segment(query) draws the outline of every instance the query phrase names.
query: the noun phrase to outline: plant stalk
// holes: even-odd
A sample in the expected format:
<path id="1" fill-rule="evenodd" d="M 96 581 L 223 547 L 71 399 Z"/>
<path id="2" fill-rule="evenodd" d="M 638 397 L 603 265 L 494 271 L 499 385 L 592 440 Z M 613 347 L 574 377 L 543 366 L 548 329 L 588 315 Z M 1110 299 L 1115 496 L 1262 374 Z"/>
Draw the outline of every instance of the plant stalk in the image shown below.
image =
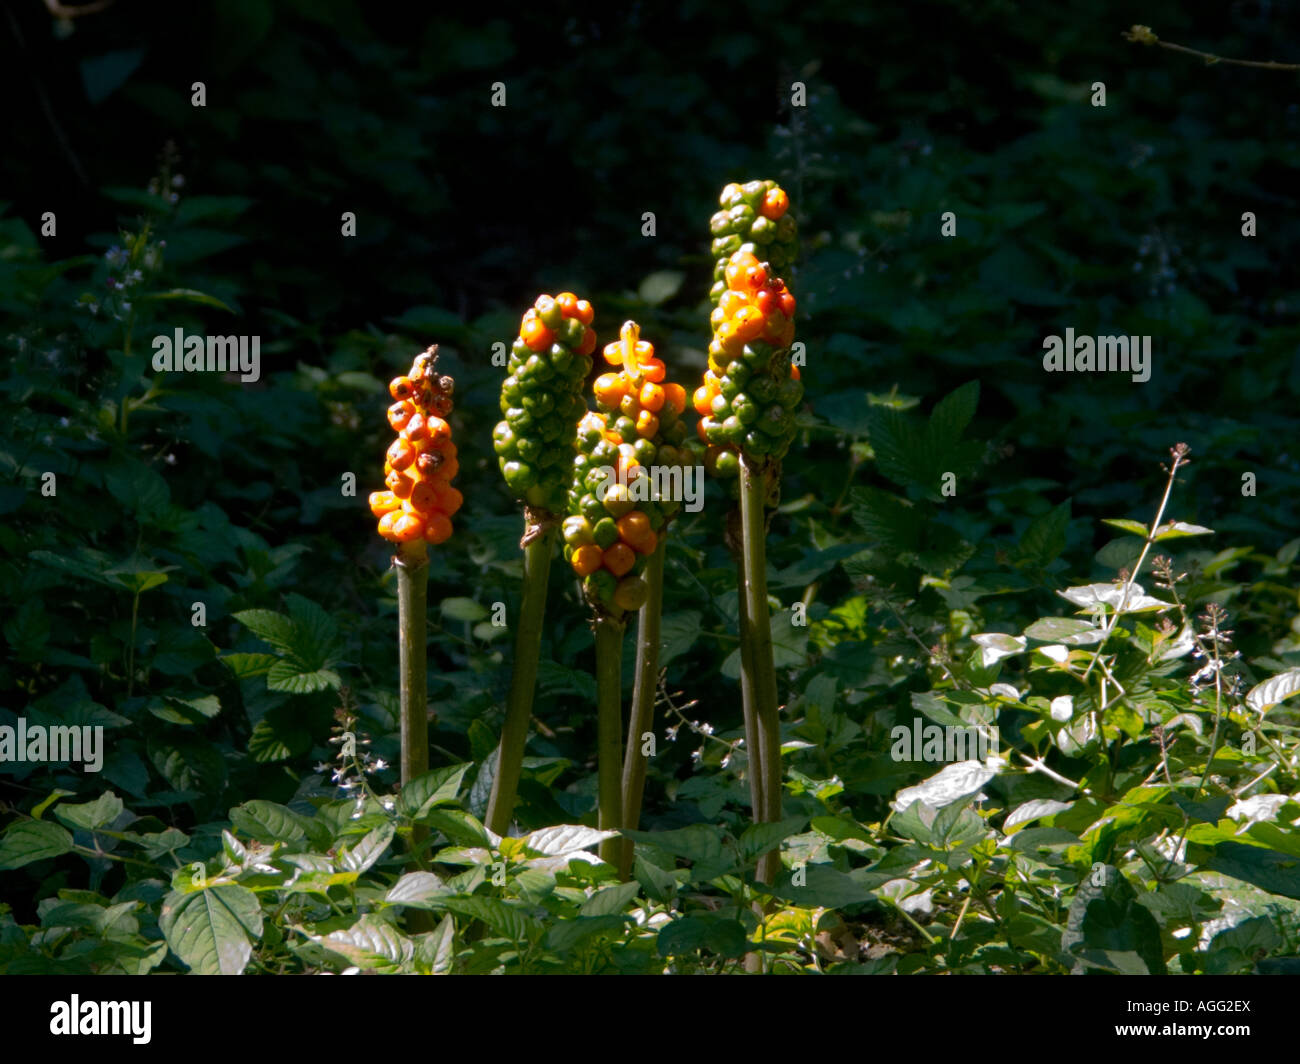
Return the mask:
<path id="1" fill-rule="evenodd" d="M 621 670 L 624 621 L 599 614 L 594 621 L 596 662 L 598 733 L 598 825 L 601 830 L 617 830 L 623 827 Z M 620 862 L 623 840 L 617 837 L 603 840 L 598 847 L 602 859 L 616 866 Z"/>
<path id="2" fill-rule="evenodd" d="M 641 608 L 638 623 L 636 670 L 622 775 L 623 826 L 631 831 L 638 828 L 648 761 L 642 750 L 644 733 L 652 731 L 659 676 L 664 568 L 666 537 L 661 537 L 656 550 L 648 557 L 643 576 L 647 586 L 647 599 Z M 634 858 L 634 843 L 630 838 L 622 841 L 620 875 L 625 880 L 630 876 Z"/>
<path id="3" fill-rule="evenodd" d="M 401 782 L 403 786 L 428 771 L 427 650 L 427 603 L 428 567 L 427 544 L 421 540 L 403 545 L 394 560 L 398 576 L 398 625 L 399 631 Z M 427 828 L 416 824 L 412 829 L 411 848 L 416 854 L 427 835 Z"/>
<path id="4" fill-rule="evenodd" d="M 524 574 L 521 611 L 516 633 L 514 666 L 485 824 L 496 835 L 506 835 L 512 819 L 532 712 L 547 594 L 549 572 L 557 530 L 556 524 L 548 523 L 524 548 Z"/>
<path id="5" fill-rule="evenodd" d="M 780 718 L 766 582 L 766 558 L 765 549 L 767 484 L 765 470 L 742 454 L 740 480 L 742 596 L 748 632 L 742 634 L 742 644 L 749 642 L 755 721 L 760 741 L 756 750 L 751 744 L 750 758 L 757 756 L 761 765 L 763 799 L 756 822 L 776 822 L 781 816 Z M 773 849 L 759 858 L 757 880 L 772 885 L 780 866 L 779 851 Z"/>

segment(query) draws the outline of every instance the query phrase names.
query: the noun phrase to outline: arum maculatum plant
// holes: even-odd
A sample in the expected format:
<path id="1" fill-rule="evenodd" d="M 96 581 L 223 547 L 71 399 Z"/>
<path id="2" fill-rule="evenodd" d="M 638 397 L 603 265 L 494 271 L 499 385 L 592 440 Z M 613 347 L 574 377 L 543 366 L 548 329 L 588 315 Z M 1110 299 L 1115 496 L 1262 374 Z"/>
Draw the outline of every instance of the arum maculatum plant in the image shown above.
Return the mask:
<path id="1" fill-rule="evenodd" d="M 774 271 L 793 265 L 797 232 L 786 193 L 774 181 L 753 181 L 744 185 L 728 184 L 719 199 L 723 209 L 710 220 L 716 261 L 708 371 L 692 399 L 701 417 L 697 431 L 706 445 L 705 468 L 722 478 L 739 477 L 739 543 L 731 542 L 738 562 L 740 646 L 742 658 L 742 696 L 750 771 L 751 802 L 755 822 L 775 822 L 781 817 L 780 723 L 766 584 L 765 539 L 768 507 L 779 497 L 780 464 L 795 435 L 795 411 L 803 396 L 799 370 L 791 361 L 796 303 L 793 294 Z M 758 880 L 772 883 L 780 861 L 774 850 L 759 859 Z"/>
<path id="2" fill-rule="evenodd" d="M 580 422 L 569 508 L 563 527 L 565 557 L 582 582 L 584 595 L 593 608 L 597 650 L 599 750 L 600 828 L 637 828 L 646 772 L 640 737 L 651 725 L 657 688 L 665 533 L 669 522 L 680 506 L 680 490 L 686 462 L 685 389 L 665 380 L 666 369 L 649 342 L 641 340 L 636 322 L 625 322 L 618 341 L 605 346 L 602 357 L 617 371 L 603 373 L 593 384 L 597 408 Z M 621 648 L 626 613 L 640 611 L 635 682 L 626 753 L 620 760 L 621 708 Z M 606 845 L 606 853 L 617 853 L 622 876 L 630 873 L 633 845 L 628 841 Z"/>
<path id="3" fill-rule="evenodd" d="M 524 316 L 508 362 L 509 373 L 502 385 L 500 404 L 503 417 L 494 430 L 494 446 L 507 487 L 524 506 L 525 530 L 521 543 L 525 555 L 521 613 L 516 627 L 513 671 L 486 818 L 488 828 L 504 836 L 512 819 L 532 711 L 551 558 L 560 517 L 565 511 L 571 467 L 575 426 L 587 409 L 582 393 L 598 338 L 590 325 L 595 314 L 590 303 L 567 291 L 555 297 L 542 294 Z"/>
<path id="4" fill-rule="evenodd" d="M 427 693 L 427 605 L 428 545 L 444 543 L 452 533 L 451 518 L 463 503 L 461 492 L 450 484 L 460 468 L 448 418 L 452 408 L 453 378 L 437 373 L 437 345 L 416 357 L 409 372 L 393 379 L 388 387 L 395 402 L 388 409 L 388 421 L 399 435 L 387 451 L 384 469 L 386 489 L 369 495 L 370 510 L 378 519 L 378 533 L 397 546 L 394 562 L 398 575 L 400 690 L 401 780 L 403 785 L 428 770 Z"/>

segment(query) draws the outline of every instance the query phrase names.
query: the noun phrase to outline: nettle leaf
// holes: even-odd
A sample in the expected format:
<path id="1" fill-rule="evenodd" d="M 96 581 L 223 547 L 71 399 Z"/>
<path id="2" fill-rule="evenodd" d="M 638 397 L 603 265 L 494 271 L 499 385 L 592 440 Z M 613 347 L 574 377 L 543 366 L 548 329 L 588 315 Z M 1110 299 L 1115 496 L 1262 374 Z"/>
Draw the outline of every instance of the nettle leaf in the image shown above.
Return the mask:
<path id="1" fill-rule="evenodd" d="M 251 958 L 253 944 L 262 934 L 262 912 L 257 895 L 247 887 L 225 883 L 190 892 L 173 891 L 163 902 L 158 924 L 169 947 L 195 974 L 241 974 Z"/>
<path id="2" fill-rule="evenodd" d="M 1300 669 L 1292 669 L 1276 675 L 1252 688 L 1244 698 L 1247 706 L 1263 714 L 1272 707 L 1300 691 Z"/>
<path id="3" fill-rule="evenodd" d="M 261 609 L 238 611 L 233 617 L 283 656 L 271 665 L 267 673 L 268 689 L 294 694 L 305 694 L 341 686 L 341 679 L 332 667 L 340 645 L 337 621 L 318 604 L 297 594 L 289 594 L 286 599 L 289 605 L 289 615 Z"/>
<path id="4" fill-rule="evenodd" d="M 849 496 L 853 519 L 866 534 L 886 547 L 898 551 L 915 551 L 920 547 L 924 518 L 914 505 L 890 493 L 872 487 L 854 488 Z"/>
<path id="5" fill-rule="evenodd" d="M 1091 876 L 1084 877 L 1070 906 L 1066 930 L 1062 935 L 1061 948 L 1079 958 L 1075 971 L 1089 967 L 1132 973 L 1166 974 L 1159 926 L 1149 910 L 1139 902 L 1137 891 L 1113 866 L 1105 866 L 1100 884 Z"/>
<path id="6" fill-rule="evenodd" d="M 295 661 L 288 659 L 280 659 L 270 669 L 267 676 L 267 685 L 270 690 L 296 694 L 306 694 L 330 688 L 338 689 L 342 682 L 338 674 L 330 669 L 307 669 Z"/>
<path id="7" fill-rule="evenodd" d="M 283 653 L 288 653 L 292 642 L 293 622 L 286 616 L 277 612 L 263 609 L 249 609 L 233 613 L 233 619 L 248 628 L 258 637 Z"/>
<path id="8" fill-rule="evenodd" d="M 1065 550 L 1066 536 L 1072 512 L 1072 500 L 1068 500 L 1032 521 L 1020 538 L 1017 547 L 1017 556 L 1020 560 L 1042 567 L 1049 565 Z"/>
<path id="9" fill-rule="evenodd" d="M 58 857 L 73 850 L 73 835 L 65 829 L 49 821 L 18 821 L 10 825 L 0 840 L 0 870 L 16 869 L 37 861 Z"/>

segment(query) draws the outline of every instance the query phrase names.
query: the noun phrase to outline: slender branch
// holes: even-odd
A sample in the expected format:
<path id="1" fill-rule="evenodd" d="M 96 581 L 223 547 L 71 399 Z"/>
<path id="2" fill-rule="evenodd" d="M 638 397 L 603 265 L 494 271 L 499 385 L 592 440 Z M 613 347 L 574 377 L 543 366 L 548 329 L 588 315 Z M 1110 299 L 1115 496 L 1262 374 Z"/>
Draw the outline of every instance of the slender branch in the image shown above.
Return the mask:
<path id="1" fill-rule="evenodd" d="M 648 761 L 642 753 L 642 735 L 652 730 L 655 704 L 659 683 L 659 664 L 666 537 L 661 537 L 656 549 L 647 560 L 643 576 L 647 586 L 647 598 L 640 611 L 637 640 L 636 669 L 628 732 L 624 756 L 622 782 L 623 826 L 631 831 L 638 828 Z M 634 856 L 634 843 L 630 838 L 623 841 L 620 863 L 620 874 L 625 880 L 630 874 Z"/>
<path id="2" fill-rule="evenodd" d="M 1194 56 L 1203 59 L 1207 66 L 1221 64 L 1232 65 L 1251 68 L 1293 71 L 1300 70 L 1300 64 L 1282 63 L 1274 61 L 1257 61 L 1228 58 L 1211 53 L 1160 40 L 1150 28 L 1142 25 L 1135 25 L 1121 34 L 1128 41 L 1149 46 L 1155 45 L 1164 49 Z"/>
<path id="3" fill-rule="evenodd" d="M 622 644 L 625 627 L 624 620 L 598 614 L 594 622 L 596 660 L 598 747 L 598 825 L 601 830 L 617 830 L 624 827 L 622 787 L 622 687 L 621 678 Z M 616 837 L 600 841 L 599 852 L 602 859 L 614 865 L 621 861 L 624 840 Z"/>
<path id="4" fill-rule="evenodd" d="M 516 634 L 514 667 L 485 824 L 494 833 L 505 836 L 509 828 L 515 804 L 535 692 L 550 565 L 558 527 L 552 522 L 539 529 L 531 520 L 524 538 L 524 575 L 521 611 Z"/>

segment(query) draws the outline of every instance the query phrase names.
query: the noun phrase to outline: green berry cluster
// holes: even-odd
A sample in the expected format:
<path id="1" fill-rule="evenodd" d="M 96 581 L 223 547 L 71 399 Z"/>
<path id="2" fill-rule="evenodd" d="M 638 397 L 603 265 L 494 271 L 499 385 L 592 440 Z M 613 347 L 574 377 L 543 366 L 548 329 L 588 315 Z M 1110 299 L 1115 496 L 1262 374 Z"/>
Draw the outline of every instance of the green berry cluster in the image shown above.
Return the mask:
<path id="1" fill-rule="evenodd" d="M 711 253 L 715 259 L 714 282 L 710 295 L 715 306 L 727 288 L 724 272 L 731 255 L 740 250 L 749 251 L 778 270 L 784 270 L 797 259 L 797 224 L 788 211 L 789 199 L 784 190 L 773 180 L 754 181 L 741 185 L 733 183 L 726 186 L 720 197 L 721 210 L 712 216 L 710 226 L 713 238 Z"/>
<path id="2" fill-rule="evenodd" d="M 553 513 L 564 512 L 572 454 L 571 441 L 575 426 L 587 409 L 581 393 L 596 344 L 596 335 L 590 326 L 593 316 L 591 304 L 567 292 L 555 297 L 543 294 L 523 317 L 519 336 L 515 339 L 508 364 L 509 374 L 502 385 L 500 405 L 504 418 L 493 431 L 494 446 L 506 484 L 520 502 Z"/>

